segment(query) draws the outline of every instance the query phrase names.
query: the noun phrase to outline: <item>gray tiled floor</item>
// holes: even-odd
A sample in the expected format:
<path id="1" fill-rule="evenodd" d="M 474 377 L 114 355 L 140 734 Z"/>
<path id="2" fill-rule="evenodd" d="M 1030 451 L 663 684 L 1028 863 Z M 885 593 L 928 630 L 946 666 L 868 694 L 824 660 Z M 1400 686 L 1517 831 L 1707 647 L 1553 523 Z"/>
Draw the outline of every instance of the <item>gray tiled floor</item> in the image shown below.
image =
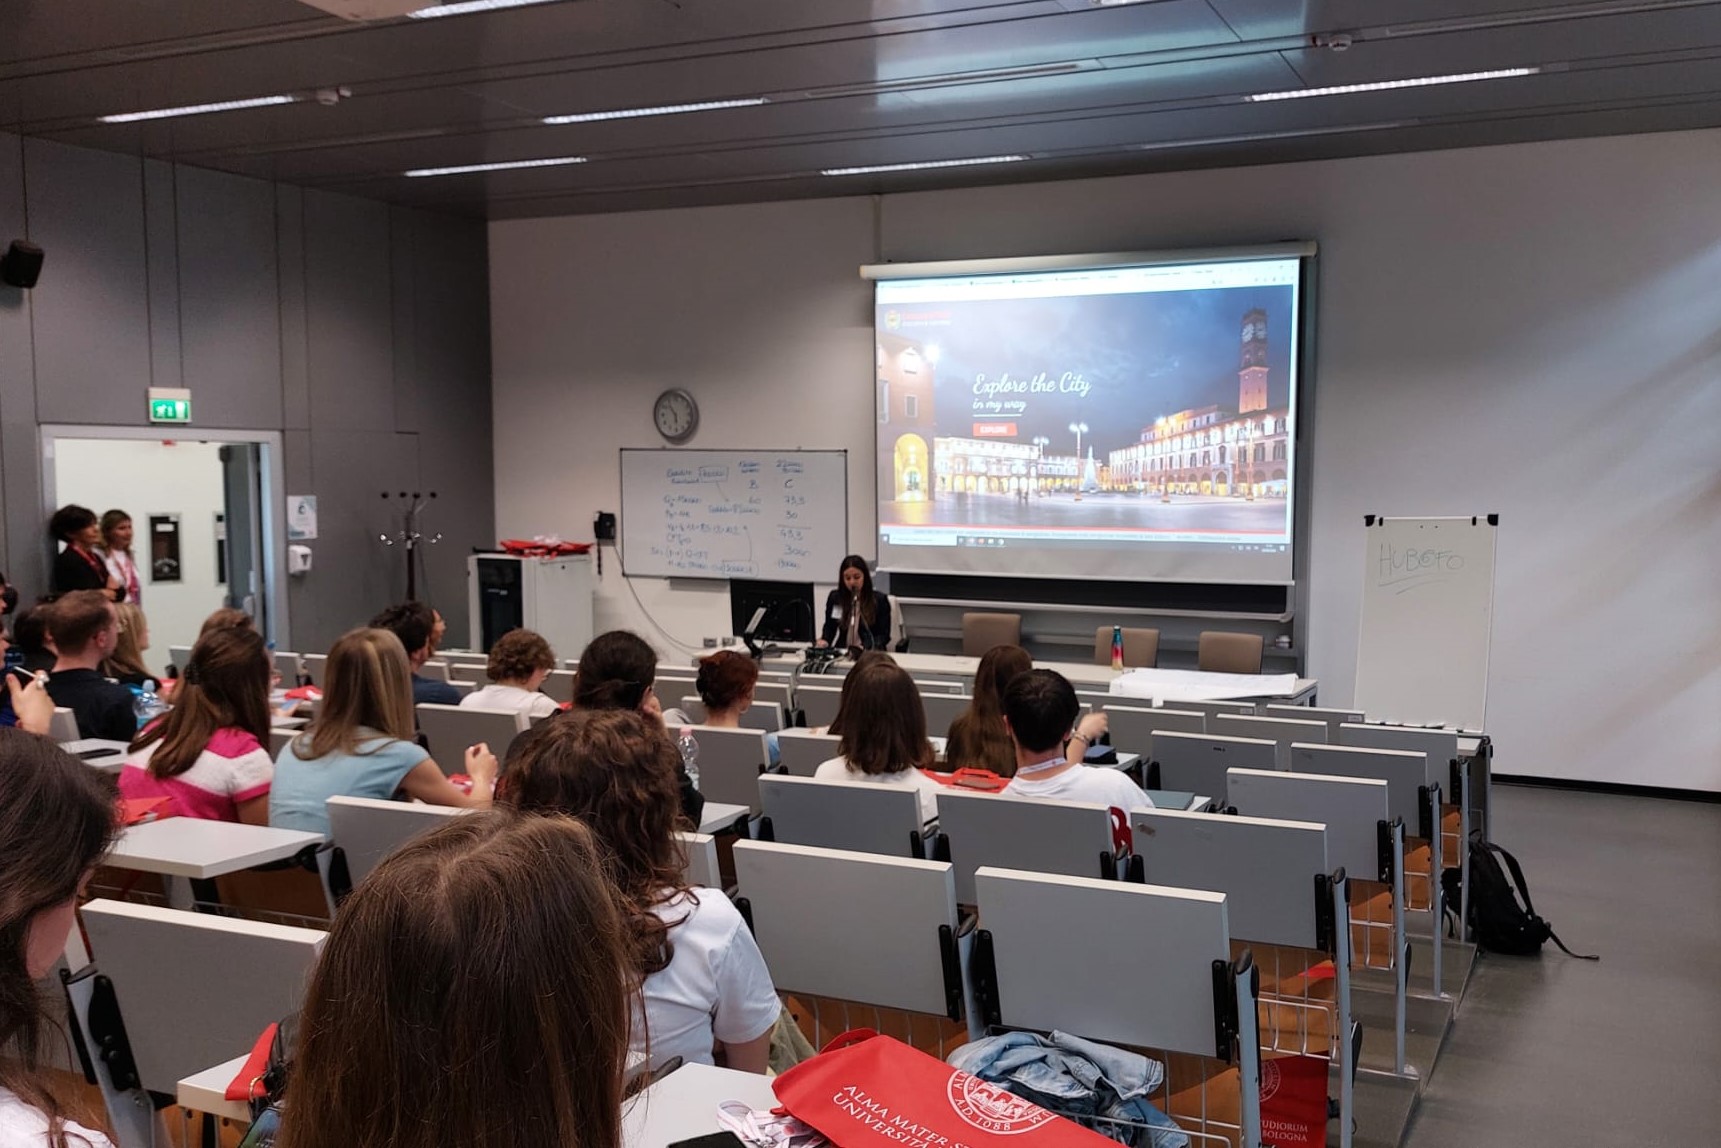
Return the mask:
<path id="1" fill-rule="evenodd" d="M 1499 786 L 1494 838 L 1522 861 L 1536 907 L 1574 951 L 1601 953 L 1601 963 L 1571 960 L 1550 943 L 1540 958 L 1480 957 L 1456 1022 L 1405 1141 L 1406 1148 L 1519 1148 L 1523 1145 L 1721 1145 L 1721 805 Z"/>

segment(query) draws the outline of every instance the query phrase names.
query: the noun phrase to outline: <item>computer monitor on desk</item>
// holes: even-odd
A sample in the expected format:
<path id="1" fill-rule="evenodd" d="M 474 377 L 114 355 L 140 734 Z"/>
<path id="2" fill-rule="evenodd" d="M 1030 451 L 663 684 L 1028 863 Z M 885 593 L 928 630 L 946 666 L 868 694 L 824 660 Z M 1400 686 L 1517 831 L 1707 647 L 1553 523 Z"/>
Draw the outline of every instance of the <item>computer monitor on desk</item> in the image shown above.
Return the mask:
<path id="1" fill-rule="evenodd" d="M 815 640 L 816 617 L 813 602 L 813 587 L 811 583 L 779 582 L 733 579 L 730 583 L 731 610 L 733 633 L 747 639 L 749 646 L 783 642 L 809 644 Z"/>

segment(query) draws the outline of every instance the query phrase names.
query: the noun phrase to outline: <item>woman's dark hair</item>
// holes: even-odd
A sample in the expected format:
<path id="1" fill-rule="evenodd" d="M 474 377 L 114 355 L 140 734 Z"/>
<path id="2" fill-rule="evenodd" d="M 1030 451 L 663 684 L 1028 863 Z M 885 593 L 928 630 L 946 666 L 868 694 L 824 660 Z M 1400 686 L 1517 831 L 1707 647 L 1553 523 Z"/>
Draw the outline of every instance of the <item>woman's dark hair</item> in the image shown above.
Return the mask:
<path id="1" fill-rule="evenodd" d="M 73 537 L 99 521 L 93 510 L 76 504 L 69 504 L 60 508 L 51 516 L 48 526 L 49 534 L 60 542 L 69 543 Z"/>
<path id="2" fill-rule="evenodd" d="M 665 968 L 673 955 L 669 927 L 652 909 L 689 889 L 684 879 L 685 853 L 675 834 L 680 808 L 676 749 L 661 725 L 630 710 L 575 709 L 531 730 L 516 753 L 512 751 L 497 794 L 498 803 L 524 812 L 568 814 L 588 824 L 610 851 L 613 874 L 622 895 L 628 921 L 633 965 L 642 977 Z"/>
<path id="3" fill-rule="evenodd" d="M 976 672 L 972 704 L 950 724 L 945 760 L 954 767 L 984 767 L 1006 776 L 1013 776 L 1015 764 L 1014 744 L 1003 722 L 1002 698 L 1004 690 L 1015 677 L 1032 669 L 1032 659 L 1026 650 L 1014 645 L 1000 645 L 988 650 L 982 657 Z"/>
<path id="4" fill-rule="evenodd" d="M 577 669 L 573 701 L 576 708 L 636 710 L 642 704 L 645 694 L 655 681 L 656 654 L 652 647 L 636 634 L 623 630 L 614 630 L 594 638 L 581 653 Z"/>
<path id="5" fill-rule="evenodd" d="M 118 509 L 110 509 L 100 516 L 100 525 L 105 545 L 111 546 L 111 535 L 116 528 L 123 524 L 132 522 L 131 516 L 125 511 Z"/>
<path id="6" fill-rule="evenodd" d="M 845 687 L 846 696 L 838 749 L 850 768 L 868 775 L 899 773 L 911 768 L 929 768 L 934 762 L 934 752 L 926 736 L 924 709 L 917 688 L 908 673 L 889 659 L 851 668 Z"/>
<path id="7" fill-rule="evenodd" d="M 731 650 L 720 650 L 701 659 L 696 680 L 697 690 L 708 711 L 726 711 L 736 706 L 754 689 L 759 677 L 759 669 L 752 659 Z"/>
<path id="8" fill-rule="evenodd" d="M 852 554 L 844 557 L 839 567 L 839 588 L 843 573 L 850 569 L 858 569 L 862 574 L 862 587 L 857 597 L 861 622 L 870 627 L 876 622 L 873 582 L 868 564 L 863 556 Z M 847 628 L 847 615 L 849 607 L 845 600 L 843 625 L 844 633 Z"/>
<path id="9" fill-rule="evenodd" d="M 13 642 L 27 655 L 45 655 L 51 652 L 47 648 L 48 623 L 53 603 L 40 602 L 19 613 L 13 623 Z"/>
<path id="10" fill-rule="evenodd" d="M 627 961 L 623 918 L 595 834 L 570 817 L 523 817 L 501 809 L 466 814 L 398 848 L 358 886 L 336 916 L 304 1001 L 291 1090 L 276 1148 L 524 1148 L 619 1148 L 630 1017 L 638 986 Z"/>
<path id="11" fill-rule="evenodd" d="M 858 655 L 840 687 L 837 709 L 830 724 L 826 728 L 827 734 L 840 735 L 845 721 L 845 713 L 853 682 L 858 671 L 873 664 L 881 663 L 896 664 L 894 659 L 887 652 L 876 650 L 866 650 Z"/>
<path id="12" fill-rule="evenodd" d="M 65 1148 L 65 1108 L 48 1083 L 44 1070 L 45 1040 L 55 1027 L 27 967 L 27 941 L 30 924 L 37 915 L 76 896 L 81 880 L 105 854 L 117 830 L 117 793 L 112 778 L 59 749 L 49 740 L 16 729 L 0 728 L 0 999 L 0 1003 L 0 1084 L 49 1118 L 49 1146 Z"/>
<path id="13" fill-rule="evenodd" d="M 198 637 L 199 641 L 218 630 L 229 628 L 237 628 L 255 631 L 255 622 L 251 615 L 242 610 L 230 607 L 221 607 L 212 612 L 201 625 Z"/>
<path id="14" fill-rule="evenodd" d="M 553 670 L 556 665 L 555 656 L 547 640 L 533 630 L 515 629 L 502 635 L 491 648 L 486 667 L 488 677 L 495 682 L 525 681 L 539 670 Z"/>
<path id="15" fill-rule="evenodd" d="M 249 732 L 264 748 L 270 744 L 269 692 L 273 666 L 263 639 L 256 631 L 230 627 L 213 631 L 194 645 L 166 716 L 143 729 L 130 745 L 133 752 L 160 741 L 149 762 L 149 771 L 156 779 L 174 778 L 190 769 L 218 729 L 237 728 Z"/>

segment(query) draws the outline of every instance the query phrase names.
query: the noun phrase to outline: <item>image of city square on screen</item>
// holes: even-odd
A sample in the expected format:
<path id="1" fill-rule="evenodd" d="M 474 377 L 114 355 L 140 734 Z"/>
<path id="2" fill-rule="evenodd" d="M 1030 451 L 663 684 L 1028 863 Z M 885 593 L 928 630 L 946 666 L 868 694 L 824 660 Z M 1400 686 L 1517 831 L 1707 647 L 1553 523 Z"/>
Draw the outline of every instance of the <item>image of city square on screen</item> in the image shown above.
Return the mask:
<path id="1" fill-rule="evenodd" d="M 1152 543 L 1287 546 L 1291 536 L 1295 282 L 1237 287 L 949 301 L 879 302 L 876 314 L 880 532 L 891 547 Z"/>

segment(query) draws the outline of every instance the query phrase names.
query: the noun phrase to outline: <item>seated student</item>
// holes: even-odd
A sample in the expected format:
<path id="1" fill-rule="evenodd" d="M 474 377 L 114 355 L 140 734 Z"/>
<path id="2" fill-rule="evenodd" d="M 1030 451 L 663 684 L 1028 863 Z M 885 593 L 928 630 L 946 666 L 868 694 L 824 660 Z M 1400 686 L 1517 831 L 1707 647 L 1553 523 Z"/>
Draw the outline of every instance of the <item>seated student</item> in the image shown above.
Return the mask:
<path id="1" fill-rule="evenodd" d="M 921 772 L 934 764 L 934 751 L 926 736 L 924 710 L 914 681 L 892 660 L 881 660 L 852 668 L 844 687 L 846 692 L 838 745 L 839 755 L 818 765 L 814 778 L 907 786 L 918 790 L 923 822 L 937 818 L 936 795 L 944 788 Z"/>
<path id="2" fill-rule="evenodd" d="M 19 668 L 32 674 L 37 671 L 52 672 L 56 658 L 48 632 L 47 624 L 53 608 L 52 602 L 43 601 L 21 612 L 13 623 L 13 642 L 23 655 Z"/>
<path id="3" fill-rule="evenodd" d="M 322 707 L 316 723 L 285 746 L 277 758 L 269 803 L 270 825 L 329 834 L 325 801 L 339 795 L 388 799 L 399 791 L 428 804 L 477 808 L 490 806 L 498 761 L 484 743 L 467 748 L 463 767 L 474 783 L 469 795 L 453 785 L 414 737 L 409 663 L 398 639 L 385 629 L 351 630 L 329 650 Z"/>
<path id="4" fill-rule="evenodd" d="M 0 1013 L 0 1131 L 0 1144 L 10 1148 L 112 1148 L 109 1138 L 68 1120 L 67 1103 L 50 1075 L 51 1049 L 64 1047 L 59 1019 L 51 1013 L 38 982 L 53 969 L 74 926 L 77 897 L 116 833 L 113 784 L 107 776 L 32 733 L 0 729 Z"/>
<path id="5" fill-rule="evenodd" d="M 301 1006 L 290 1093 L 274 1148 L 375 1148 L 519 1148 L 619 1148 L 632 990 L 628 929 L 592 831 L 569 817 L 520 817 L 496 810 L 457 818 L 399 847 L 358 886 L 335 919 Z"/>
<path id="6" fill-rule="evenodd" d="M 493 683 L 470 693 L 458 703 L 464 707 L 507 710 L 524 713 L 530 718 L 548 717 L 560 709 L 557 701 L 538 691 L 549 674 L 556 666 L 555 655 L 545 639 L 533 631 L 517 628 L 504 634 L 493 645 L 489 655 L 486 670 Z"/>
<path id="7" fill-rule="evenodd" d="M 731 650 L 721 650 L 701 659 L 696 680 L 697 690 L 706 709 L 705 725 L 722 728 L 741 728 L 740 718 L 752 705 L 759 671 L 756 663 L 750 658 Z M 780 760 L 779 738 L 776 732 L 767 732 L 767 745 L 770 765 L 776 765 Z"/>
<path id="8" fill-rule="evenodd" d="M 240 609 L 229 607 L 221 607 L 212 612 L 202 623 L 198 636 L 198 641 L 217 629 L 235 628 L 255 630 L 255 622 L 251 615 Z"/>
<path id="9" fill-rule="evenodd" d="M 850 693 L 850 683 L 856 671 L 876 663 L 896 664 L 895 660 L 889 653 L 875 650 L 868 650 L 860 653 L 840 686 L 837 708 L 831 722 L 827 727 L 815 728 L 810 732 L 834 735 L 840 735 L 842 727 L 845 707 Z"/>
<path id="10" fill-rule="evenodd" d="M 951 768 L 985 768 L 1005 777 L 1013 776 L 1015 769 L 1015 749 L 1002 717 L 1002 692 L 1016 676 L 1033 668 L 1031 657 L 1024 649 L 1011 645 L 1000 645 L 988 650 L 980 660 L 976 673 L 971 705 L 953 720 L 949 728 L 944 758 Z"/>
<path id="11" fill-rule="evenodd" d="M 1016 677 L 1004 691 L 1003 712 L 1016 751 L 1015 776 L 1002 792 L 1007 796 L 1047 798 L 1117 807 L 1129 811 L 1152 809 L 1153 803 L 1140 788 L 1118 770 L 1081 764 L 1082 755 L 1107 725 L 1104 713 L 1086 715 L 1077 726 L 1080 706 L 1072 686 L 1064 677 L 1050 670 L 1032 670 Z"/>
<path id="12" fill-rule="evenodd" d="M 685 860 L 675 835 L 678 806 L 675 747 L 659 724 L 636 712 L 577 710 L 524 734 L 510 761 L 498 801 L 525 812 L 573 815 L 589 826 L 609 849 L 612 873 L 621 892 L 634 969 L 643 982 L 644 1024 L 634 1026 L 632 1048 L 648 1054 L 654 1068 L 677 1056 L 690 1063 L 714 1064 L 713 1045 L 720 1042 L 729 1068 L 760 1073 L 766 1071 L 771 1033 L 782 1007 L 761 954 L 739 912 L 721 891 L 687 886 L 683 876 Z"/>
<path id="13" fill-rule="evenodd" d="M 73 710 L 80 737 L 130 742 L 138 728 L 132 691 L 107 680 L 98 670 L 117 644 L 120 623 L 113 602 L 99 590 L 79 590 L 62 596 L 55 602 L 47 625 L 58 655 L 47 688 L 56 705 Z"/>
<path id="14" fill-rule="evenodd" d="M 121 793 L 128 798 L 171 797 L 171 812 L 180 816 L 262 825 L 268 823 L 268 796 L 275 766 L 267 748 L 270 729 L 268 695 L 273 665 L 262 637 L 253 630 L 226 628 L 213 632 L 194 646 L 175 696 L 173 708 L 138 734 L 120 774 Z"/>
<path id="15" fill-rule="evenodd" d="M 149 635 L 147 619 L 140 607 L 127 603 L 118 603 L 115 608 L 121 624 L 114 651 L 106 659 L 102 668 L 103 673 L 123 685 L 140 687 L 151 681 L 159 683 L 162 676 L 148 669 L 143 660 L 143 652 L 149 648 Z"/>
<path id="16" fill-rule="evenodd" d="M 654 690 L 657 659 L 655 649 L 631 631 L 617 630 L 607 632 L 593 639 L 581 653 L 576 674 L 573 709 L 621 709 L 639 712 L 667 729 L 668 722 L 680 727 L 693 723 L 677 709 L 666 715 Z M 677 775 L 683 814 L 697 825 L 704 806 L 704 797 L 693 785 L 683 764 L 677 764 Z"/>
<path id="17" fill-rule="evenodd" d="M 432 649 L 431 636 L 434 620 L 432 612 L 420 602 L 409 602 L 388 608 L 371 620 L 370 627 L 389 631 L 397 637 L 406 651 L 410 664 L 413 705 L 432 704 L 459 705 L 461 698 L 459 692 L 448 682 L 422 676 L 417 672 L 430 658 Z"/>

